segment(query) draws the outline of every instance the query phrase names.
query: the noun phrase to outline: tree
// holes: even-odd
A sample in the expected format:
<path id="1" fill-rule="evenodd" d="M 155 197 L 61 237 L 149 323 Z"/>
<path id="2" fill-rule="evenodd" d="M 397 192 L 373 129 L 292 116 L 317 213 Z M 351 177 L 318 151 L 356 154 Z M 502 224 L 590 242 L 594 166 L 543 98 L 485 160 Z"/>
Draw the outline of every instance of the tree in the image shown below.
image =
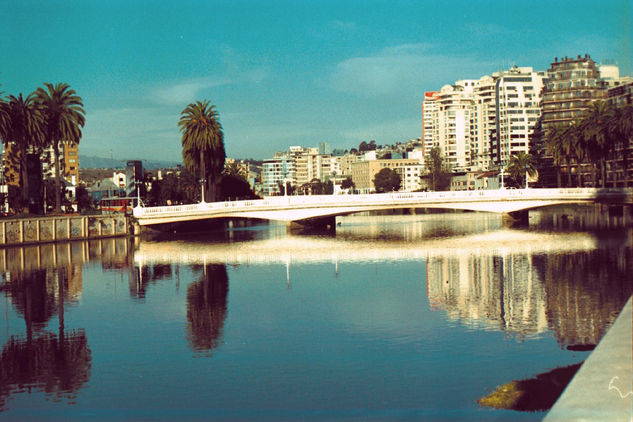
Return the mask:
<path id="1" fill-rule="evenodd" d="M 524 152 L 519 152 L 510 156 L 508 164 L 508 170 L 512 178 L 516 181 L 519 186 L 523 186 L 523 181 L 525 181 L 525 186 L 527 189 L 527 176 L 534 177 L 538 174 L 531 155 Z"/>
<path id="2" fill-rule="evenodd" d="M 34 95 L 30 94 L 25 99 L 21 93 L 17 97 L 10 95 L 7 101 L 0 101 L 0 137 L 3 143 L 6 156 L 5 158 L 17 172 L 14 176 L 19 180 L 8 180 L 8 182 L 17 183 L 20 188 L 19 195 L 15 190 L 10 197 L 10 205 L 19 213 L 28 202 L 28 195 L 29 191 L 26 160 L 29 150 L 40 149 L 43 143 L 43 118 L 40 107 Z"/>
<path id="3" fill-rule="evenodd" d="M 440 191 L 447 190 L 450 186 L 451 173 L 449 167 L 445 164 L 439 147 L 434 147 L 429 152 L 425 158 L 425 165 L 428 172 L 426 176 L 430 179 L 429 188 L 433 191 Z"/>
<path id="4" fill-rule="evenodd" d="M 59 154 L 60 143 L 79 144 L 82 135 L 81 130 L 85 123 L 85 113 L 82 100 L 68 84 L 64 83 L 53 84 L 45 83 L 43 88 L 39 86 L 35 93 L 36 99 L 42 108 L 44 123 L 43 131 L 46 145 L 52 146 L 55 166 L 55 212 L 61 212 L 61 162 Z"/>
<path id="5" fill-rule="evenodd" d="M 547 152 L 552 158 L 556 168 L 557 180 L 557 187 L 562 187 L 561 173 L 560 169 L 564 162 L 568 163 L 564 139 L 564 134 L 567 128 L 565 125 L 558 124 L 550 127 L 546 135 L 546 148 Z"/>
<path id="6" fill-rule="evenodd" d="M 176 173 L 168 173 L 160 180 L 154 180 L 151 185 L 151 188 L 146 199 L 147 203 L 153 206 L 184 204 L 199 202 L 201 198 L 199 186 L 196 181 L 194 175 L 184 168 L 183 171 Z"/>
<path id="7" fill-rule="evenodd" d="M 202 199 L 204 203 L 204 191 L 210 186 L 211 202 L 215 201 L 217 183 L 224 166 L 226 156 L 224 145 L 224 137 L 222 127 L 219 121 L 219 115 L 214 106 L 210 104 L 208 100 L 192 102 L 182 111 L 178 125 L 182 133 L 182 146 L 183 162 L 186 168 L 194 173 L 198 173 L 202 182 Z"/>
<path id="8" fill-rule="evenodd" d="M 599 167 L 602 188 L 606 186 L 606 161 L 610 153 L 613 149 L 614 141 L 613 133 L 611 127 L 617 127 L 615 109 L 604 101 L 597 101 L 592 104 L 581 123 L 583 139 L 587 144 L 588 159 L 597 167 Z M 594 175 L 594 177 L 594 187 L 596 184 Z"/>
<path id="9" fill-rule="evenodd" d="M 79 212 L 92 208 L 92 200 L 85 186 L 80 184 L 76 189 L 76 195 L 77 204 Z"/>
<path id="10" fill-rule="evenodd" d="M 627 146 L 633 145 L 633 103 L 616 108 L 616 123 L 613 128 L 614 133 L 613 135 L 616 140 L 615 150 L 621 151 L 622 161 L 621 167 L 617 170 L 620 170 L 622 175 L 626 174 L 626 170 L 630 160 L 629 155 L 632 149 Z"/>
<path id="11" fill-rule="evenodd" d="M 399 174 L 393 170 L 389 168 L 383 168 L 375 175 L 373 181 L 376 191 L 380 193 L 395 191 L 399 190 L 401 185 L 401 179 Z"/>
<path id="12" fill-rule="evenodd" d="M 224 174 L 219 185 L 219 192 L 220 190 L 219 198 L 220 200 L 235 199 L 254 199 L 258 198 L 251 189 L 250 185 L 244 177 L 233 174 Z"/>
<path id="13" fill-rule="evenodd" d="M 342 181 L 341 186 L 342 189 L 350 189 L 353 191 L 354 187 L 355 189 L 355 185 L 354 183 L 350 177 L 347 177 L 346 179 Z"/>

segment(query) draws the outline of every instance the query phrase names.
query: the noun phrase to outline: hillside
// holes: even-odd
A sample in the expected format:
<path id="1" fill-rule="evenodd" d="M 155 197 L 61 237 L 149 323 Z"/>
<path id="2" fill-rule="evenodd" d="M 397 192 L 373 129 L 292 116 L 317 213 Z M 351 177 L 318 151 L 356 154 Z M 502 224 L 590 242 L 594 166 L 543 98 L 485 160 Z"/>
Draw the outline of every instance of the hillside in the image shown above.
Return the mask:
<path id="1" fill-rule="evenodd" d="M 80 168 L 87 169 L 124 169 L 128 160 L 115 159 L 93 156 L 79 155 Z M 144 169 L 149 170 L 153 170 L 161 168 L 171 168 L 181 164 L 181 161 L 156 161 L 141 159 Z"/>

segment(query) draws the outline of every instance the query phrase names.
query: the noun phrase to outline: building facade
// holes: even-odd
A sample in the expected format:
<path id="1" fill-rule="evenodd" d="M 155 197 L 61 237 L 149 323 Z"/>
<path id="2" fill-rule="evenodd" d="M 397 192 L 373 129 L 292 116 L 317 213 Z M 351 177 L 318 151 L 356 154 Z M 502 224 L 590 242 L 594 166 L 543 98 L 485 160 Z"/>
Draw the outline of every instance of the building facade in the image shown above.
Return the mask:
<path id="1" fill-rule="evenodd" d="M 594 101 L 606 99 L 606 86 L 600 76 L 599 68 L 595 61 L 591 59 L 589 55 L 581 56 L 579 55 L 575 58 L 563 57 L 560 61 L 556 57 L 547 72 L 547 81 L 542 100 L 542 120 L 543 130 L 547 131 L 550 127 L 556 124 L 568 125 L 583 115 Z"/>
<path id="2" fill-rule="evenodd" d="M 352 179 L 356 189 L 362 193 L 370 193 L 375 191 L 375 187 L 373 181 L 376 174 L 384 168 L 389 168 L 399 174 L 401 181 L 401 190 L 413 191 L 420 189 L 421 185 L 420 177 L 423 167 L 419 160 L 413 159 L 378 159 L 372 160 L 358 161 L 352 165 Z"/>
<path id="3" fill-rule="evenodd" d="M 514 67 L 506 72 L 501 72 L 493 76 L 495 80 L 495 136 L 491 137 L 490 148 L 491 163 L 497 166 L 506 166 L 510 156 L 520 152 L 529 153 L 530 149 L 530 142 L 541 113 L 541 93 L 546 80 L 544 73 L 537 73 L 530 67 Z"/>

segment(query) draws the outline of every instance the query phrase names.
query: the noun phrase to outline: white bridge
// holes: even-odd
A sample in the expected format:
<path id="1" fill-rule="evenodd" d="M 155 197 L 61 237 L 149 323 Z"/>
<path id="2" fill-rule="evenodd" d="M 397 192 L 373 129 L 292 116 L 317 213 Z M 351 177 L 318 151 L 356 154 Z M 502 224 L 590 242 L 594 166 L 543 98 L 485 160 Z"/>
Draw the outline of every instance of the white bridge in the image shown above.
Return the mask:
<path id="1" fill-rule="evenodd" d="M 481 211 L 510 214 L 536 208 L 554 205 L 599 202 L 614 204 L 633 204 L 633 188 L 570 188 L 568 189 L 513 189 L 431 192 L 399 192 L 380 194 L 354 195 L 326 195 L 269 197 L 265 199 L 221 202 L 155 207 L 137 207 L 132 211 L 140 226 L 146 226 L 221 218 L 243 218 L 298 222 L 331 218 L 336 216 L 368 211 L 409 208 L 433 208 Z"/>

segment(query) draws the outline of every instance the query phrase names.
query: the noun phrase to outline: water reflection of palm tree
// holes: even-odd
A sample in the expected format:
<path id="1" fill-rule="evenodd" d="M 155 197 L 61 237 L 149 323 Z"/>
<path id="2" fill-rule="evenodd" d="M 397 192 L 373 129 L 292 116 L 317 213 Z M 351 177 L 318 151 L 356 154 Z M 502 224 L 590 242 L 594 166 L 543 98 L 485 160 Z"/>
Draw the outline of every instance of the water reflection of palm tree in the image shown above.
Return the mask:
<path id="1" fill-rule="evenodd" d="M 21 336 L 12 336 L 2 349 L 0 356 L 0 411 L 4 408 L 8 397 L 14 392 L 34 389 L 53 396 L 57 399 L 63 398 L 74 399 L 79 389 L 90 379 L 91 352 L 88 346 L 85 332 L 81 330 L 73 330 L 67 333 L 64 329 L 64 302 L 67 298 L 67 288 L 68 280 L 66 267 L 56 270 L 57 280 L 57 307 L 55 307 L 55 292 L 54 278 L 48 277 L 45 269 L 12 277 L 11 282 L 1 285 L 1 290 L 8 291 L 17 310 L 24 315 L 26 327 L 26 339 Z M 58 333 L 40 332 L 56 312 L 58 313 Z"/>
<path id="2" fill-rule="evenodd" d="M 205 352 L 209 353 L 218 346 L 222 333 L 223 327 L 227 312 L 228 278 L 225 264 L 206 264 L 202 266 L 194 266 L 194 271 L 201 271 L 199 280 L 189 285 L 187 293 L 187 336 L 193 350 L 197 352 Z"/>
<path id="3" fill-rule="evenodd" d="M 561 346 L 575 347 L 585 345 L 597 344 L 615 319 L 633 292 L 633 286 L 630 281 L 630 275 L 633 270 L 633 263 L 630 250 L 624 248 L 618 253 L 606 250 L 599 250 L 562 255 L 545 256 L 536 256 L 534 260 L 545 286 L 548 324 L 553 331 L 557 340 Z"/>

